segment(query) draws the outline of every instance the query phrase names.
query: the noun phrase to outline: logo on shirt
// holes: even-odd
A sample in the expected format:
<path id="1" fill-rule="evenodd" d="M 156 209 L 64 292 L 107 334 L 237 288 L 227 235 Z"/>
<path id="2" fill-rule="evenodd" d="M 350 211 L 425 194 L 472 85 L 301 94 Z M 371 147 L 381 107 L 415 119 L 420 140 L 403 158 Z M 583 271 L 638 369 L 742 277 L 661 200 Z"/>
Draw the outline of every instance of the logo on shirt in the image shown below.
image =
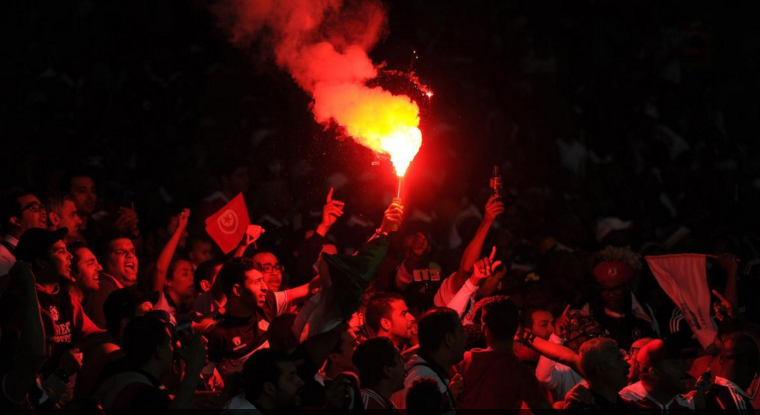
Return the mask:
<path id="1" fill-rule="evenodd" d="M 267 331 L 269 326 L 269 324 L 265 319 L 264 321 L 263 319 L 258 322 L 258 327 L 263 331 Z"/>
<path id="2" fill-rule="evenodd" d="M 233 346 L 233 351 L 237 351 L 246 347 L 247 347 L 247 343 L 242 343 L 242 341 L 240 337 L 236 337 L 231 340 L 231 341 L 234 347 Z"/>
<path id="3" fill-rule="evenodd" d="M 222 233 L 227 234 L 232 234 L 237 231 L 239 222 L 237 214 L 232 209 L 228 209 L 217 219 L 218 225 Z"/>
<path id="4" fill-rule="evenodd" d="M 58 322 L 58 321 L 60 317 L 57 307 L 53 306 L 50 306 L 49 311 L 51 317 L 54 322 Z"/>

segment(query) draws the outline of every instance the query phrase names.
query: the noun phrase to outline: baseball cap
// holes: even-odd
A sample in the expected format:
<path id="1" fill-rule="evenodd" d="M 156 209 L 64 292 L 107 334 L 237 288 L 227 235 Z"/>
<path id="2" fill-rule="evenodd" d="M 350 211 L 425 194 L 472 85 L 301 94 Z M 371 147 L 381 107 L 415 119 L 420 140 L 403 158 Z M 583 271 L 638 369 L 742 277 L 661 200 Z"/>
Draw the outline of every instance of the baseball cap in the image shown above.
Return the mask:
<path id="1" fill-rule="evenodd" d="M 620 284 L 629 282 L 633 278 L 634 272 L 632 268 L 626 263 L 618 261 L 605 261 L 595 265 L 593 272 L 596 281 L 602 284 L 609 283 Z"/>
<path id="2" fill-rule="evenodd" d="M 614 231 L 621 230 L 625 230 L 631 227 L 632 223 L 631 221 L 623 221 L 616 217 L 608 217 L 602 219 L 597 223 L 596 230 L 595 234 L 597 242 L 601 242 L 609 234 Z"/>
<path id="3" fill-rule="evenodd" d="M 59 241 L 63 240 L 68 232 L 68 228 L 63 228 L 53 231 L 41 228 L 32 228 L 25 231 L 21 237 L 15 251 L 16 259 L 31 263 L 38 259 L 47 259 L 50 247 Z"/>

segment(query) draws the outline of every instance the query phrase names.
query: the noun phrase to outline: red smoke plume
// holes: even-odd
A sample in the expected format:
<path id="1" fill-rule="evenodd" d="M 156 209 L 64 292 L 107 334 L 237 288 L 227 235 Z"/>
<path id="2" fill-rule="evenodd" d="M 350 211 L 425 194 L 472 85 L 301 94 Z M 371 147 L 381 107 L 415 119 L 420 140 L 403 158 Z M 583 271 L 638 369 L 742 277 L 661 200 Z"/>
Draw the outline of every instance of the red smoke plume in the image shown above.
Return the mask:
<path id="1" fill-rule="evenodd" d="M 377 70 L 367 54 L 386 31 L 386 14 L 381 2 L 374 0 L 349 1 L 337 0 L 223 0 L 214 10 L 223 28 L 228 31 L 234 43 L 244 47 L 254 38 L 262 39 L 271 46 L 278 65 L 290 73 L 293 78 L 313 99 L 312 110 L 317 121 L 325 125 L 335 122 L 357 141 L 378 153 L 389 155 L 399 177 L 403 176 L 409 164 L 421 146 L 421 134 L 419 130 L 419 107 L 407 96 L 395 96 L 379 87 L 369 88 L 366 83 L 377 76 Z"/>

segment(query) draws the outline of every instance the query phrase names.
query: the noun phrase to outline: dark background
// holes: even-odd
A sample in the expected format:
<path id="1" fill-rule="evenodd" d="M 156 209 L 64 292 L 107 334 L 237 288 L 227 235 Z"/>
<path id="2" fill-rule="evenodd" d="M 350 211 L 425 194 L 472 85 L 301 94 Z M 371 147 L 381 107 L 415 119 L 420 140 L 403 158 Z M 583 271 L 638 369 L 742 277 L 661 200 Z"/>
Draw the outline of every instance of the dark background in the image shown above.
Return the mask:
<path id="1" fill-rule="evenodd" d="M 502 166 L 509 209 L 500 222 L 514 240 L 538 241 L 552 235 L 569 246 L 594 248 L 594 221 L 611 215 L 637 222 L 633 247 L 664 239 L 678 226 L 689 226 L 693 235 L 681 250 L 719 251 L 723 243 L 736 252 L 754 250 L 743 240 L 756 240 L 760 162 L 758 142 L 760 131 L 760 31 L 758 2 L 572 1 L 388 1 L 390 33 L 370 54 L 376 63 L 386 61 L 391 69 L 413 70 L 436 92 L 423 118 L 424 145 L 408 176 L 406 205 L 436 214 L 440 245 L 446 245 L 446 221 L 471 202 L 482 211 L 492 165 Z M 310 117 L 308 97 L 279 69 L 230 45 L 208 11 L 209 1 L 118 1 L 108 0 L 34 1 L 2 1 L 2 92 L 0 96 L 0 120 L 3 149 L 0 165 L 3 187 L 22 186 L 45 193 L 58 187 L 61 176 L 72 167 L 86 165 L 96 169 L 100 198 L 116 204 L 134 200 L 144 226 L 150 226 L 152 214 L 160 203 L 193 206 L 217 187 L 216 171 L 236 156 L 250 163 L 253 187 L 246 196 L 255 218 L 269 212 L 291 219 L 297 212 L 318 211 L 329 186 L 324 179 L 337 172 L 351 179 L 335 196 L 348 202 L 350 212 L 377 220 L 397 186 L 387 162 L 373 167 L 373 154 L 348 140 L 336 140 L 334 131 L 325 131 Z M 581 156 L 575 163 L 563 154 L 558 143 L 575 146 Z"/>

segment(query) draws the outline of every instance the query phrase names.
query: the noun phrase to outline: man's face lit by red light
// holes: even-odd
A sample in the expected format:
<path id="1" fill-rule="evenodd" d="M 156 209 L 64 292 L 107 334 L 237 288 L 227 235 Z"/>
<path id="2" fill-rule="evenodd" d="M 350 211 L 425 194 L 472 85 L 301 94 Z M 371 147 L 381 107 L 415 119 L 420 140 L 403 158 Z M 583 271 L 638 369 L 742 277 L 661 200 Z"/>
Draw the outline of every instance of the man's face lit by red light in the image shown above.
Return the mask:
<path id="1" fill-rule="evenodd" d="M 608 282 L 604 283 L 600 283 L 599 288 L 603 304 L 608 309 L 617 312 L 623 312 L 626 295 L 630 295 L 629 290 L 627 285 L 613 282 Z"/>
<path id="2" fill-rule="evenodd" d="M 49 212 L 49 215 L 51 223 L 51 230 L 56 230 L 64 227 L 68 229 L 67 240 L 76 240 L 79 236 L 79 231 L 82 224 L 82 221 L 77 212 L 77 208 L 73 200 L 65 200 L 61 208 L 56 212 Z"/>
<path id="3" fill-rule="evenodd" d="M 11 218 L 11 222 L 20 229 L 20 234 L 23 234 L 27 230 L 33 228 L 47 228 L 47 217 L 46 208 L 37 197 L 31 194 L 27 194 L 16 199 L 21 212 L 21 216 L 13 217 Z"/>
<path id="4" fill-rule="evenodd" d="M 98 262 L 94 254 L 87 247 L 81 247 L 74 252 L 75 263 L 72 269 L 72 277 L 74 277 L 76 284 L 81 288 L 84 293 L 88 293 L 98 291 L 100 286 L 100 282 L 99 278 L 102 267 Z"/>
<path id="5" fill-rule="evenodd" d="M 534 334 L 541 339 L 548 340 L 554 331 L 553 320 L 553 316 L 549 312 L 542 310 L 538 310 L 533 312 L 532 319 L 532 326 L 529 331 Z"/>
<path id="6" fill-rule="evenodd" d="M 70 193 L 74 200 L 78 213 L 83 216 L 89 216 L 94 212 L 97 200 L 97 194 L 94 182 L 89 176 L 79 176 L 72 178 L 71 183 Z"/>
<path id="7" fill-rule="evenodd" d="M 136 283 L 138 270 L 138 260 L 136 254 L 135 248 L 131 240 L 127 238 L 121 238 L 110 241 L 106 262 L 106 272 L 115 278 L 126 287 L 131 287 Z"/>
<path id="8" fill-rule="evenodd" d="M 253 259 L 257 268 L 264 276 L 268 289 L 274 291 L 280 291 L 282 286 L 282 278 L 283 268 L 279 263 L 277 259 L 273 254 L 266 252 L 261 252 L 254 255 Z"/>

